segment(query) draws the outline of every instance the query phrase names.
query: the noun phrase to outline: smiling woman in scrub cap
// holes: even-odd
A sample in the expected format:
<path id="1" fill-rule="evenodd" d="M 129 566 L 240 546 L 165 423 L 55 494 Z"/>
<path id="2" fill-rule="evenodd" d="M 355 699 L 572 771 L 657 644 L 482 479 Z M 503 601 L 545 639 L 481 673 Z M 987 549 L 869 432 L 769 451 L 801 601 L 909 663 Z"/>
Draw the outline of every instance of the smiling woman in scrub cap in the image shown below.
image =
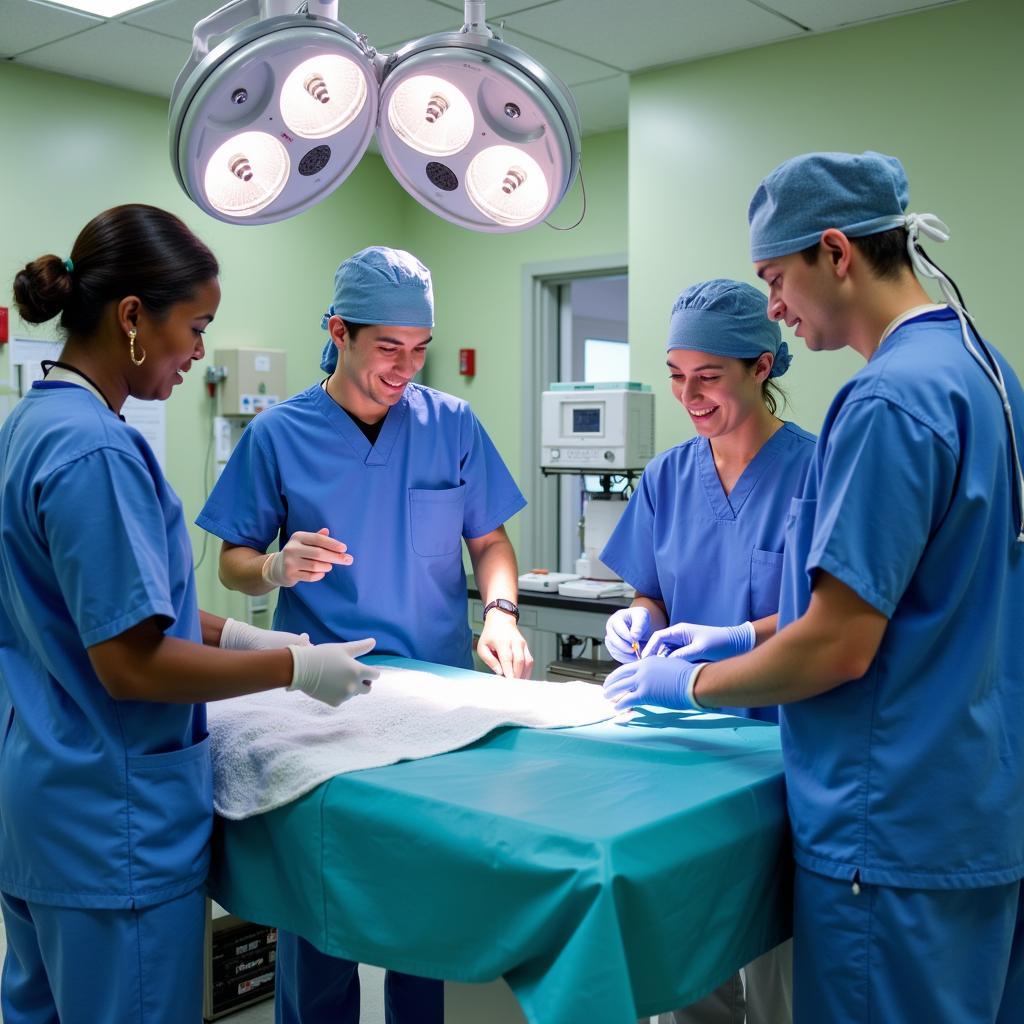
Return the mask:
<path id="1" fill-rule="evenodd" d="M 670 321 L 666 361 L 672 393 L 688 414 L 697 436 L 660 454 L 651 462 L 600 558 L 638 591 L 633 605 L 614 614 L 607 623 L 606 648 L 627 667 L 671 665 L 675 657 L 719 660 L 748 650 L 776 630 L 787 510 L 814 452 L 814 436 L 776 415 L 780 395 L 774 383 L 788 368 L 792 359 L 777 324 L 768 320 L 766 296 L 752 285 L 717 278 L 687 288 L 674 303 Z M 749 964 L 746 1003 L 739 973 L 700 1003 L 675 1013 L 679 1024 L 765 1024 L 789 1019 L 790 948 L 788 943 Z M 730 709 L 730 713 L 775 722 L 777 708 Z"/>
<path id="2" fill-rule="evenodd" d="M 2 1015 L 9 1024 L 60 1020 L 64 1024 L 140 1021 L 165 1024 L 199 1021 L 202 1010 L 204 895 L 213 817 L 210 756 L 203 702 L 290 685 L 333 705 L 366 690 L 379 671 L 354 659 L 374 642 L 309 646 L 306 636 L 263 630 L 202 612 L 197 607 L 191 548 L 179 501 L 145 439 L 119 415 L 127 397 L 163 402 L 204 352 L 203 336 L 219 306 L 218 264 L 212 253 L 177 217 L 151 206 L 129 205 L 105 211 L 84 227 L 67 258 L 46 254 L 26 265 L 14 279 L 14 300 L 24 321 L 43 324 L 58 316 L 66 339 L 61 355 L 8 416 L 0 433 L 0 892 L 7 942 L 2 985 Z"/>
<path id="3" fill-rule="evenodd" d="M 762 181 L 749 207 L 751 250 L 756 271 L 769 287 L 769 314 L 793 327 L 812 350 L 851 348 L 867 361 L 832 401 L 806 481 L 791 510 L 777 635 L 746 655 L 712 665 L 683 658 L 642 695 L 644 701 L 671 707 L 780 704 L 787 792 L 797 866 L 794 911 L 794 1018 L 798 1024 L 925 1021 L 941 1024 L 1010 1024 L 1024 1019 L 1024 650 L 1024 531 L 1018 440 L 1024 436 L 1024 392 L 1014 371 L 969 319 L 955 285 L 924 252 L 920 237 L 944 242 L 949 230 L 933 215 L 907 212 L 909 190 L 902 164 L 890 155 L 811 153 L 785 162 Z M 933 302 L 917 275 L 936 280 L 945 302 Z M 620 704 L 632 704 L 635 694 L 619 691 Z"/>
<path id="4" fill-rule="evenodd" d="M 320 365 L 329 376 L 285 402 L 260 414 L 246 431 L 196 522 L 223 539 L 220 576 L 227 586 L 255 595 L 279 587 L 275 626 L 308 633 L 314 641 L 373 634 L 378 652 L 467 668 L 473 664 L 462 548 L 465 541 L 486 611 L 477 653 L 493 671 L 511 677 L 529 677 L 533 660 L 518 627 L 516 559 L 502 524 L 526 504 L 485 430 L 465 401 L 415 383 L 431 341 L 434 316 L 431 274 L 412 254 L 375 245 L 343 261 L 336 272 L 333 303 L 321 322 L 329 334 Z M 306 1024 L 359 1022 L 358 965 L 324 955 L 297 936 L 282 932 L 279 939 L 277 1021 Z M 388 1021 L 397 1024 L 441 1024 L 443 983 L 389 971 L 386 983 Z M 275 540 L 281 550 L 266 553 Z"/>

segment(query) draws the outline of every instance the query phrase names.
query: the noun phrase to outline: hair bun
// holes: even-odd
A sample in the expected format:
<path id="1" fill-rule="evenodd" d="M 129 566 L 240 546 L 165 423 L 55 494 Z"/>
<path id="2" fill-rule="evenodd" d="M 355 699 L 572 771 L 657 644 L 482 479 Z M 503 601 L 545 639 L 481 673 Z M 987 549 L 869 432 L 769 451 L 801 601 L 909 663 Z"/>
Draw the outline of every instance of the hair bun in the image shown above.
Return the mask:
<path id="1" fill-rule="evenodd" d="M 13 290 L 14 300 L 20 316 L 26 322 L 38 324 L 51 320 L 63 311 L 72 293 L 73 285 L 71 274 L 63 259 L 52 253 L 38 258 L 25 266 L 15 277 Z"/>

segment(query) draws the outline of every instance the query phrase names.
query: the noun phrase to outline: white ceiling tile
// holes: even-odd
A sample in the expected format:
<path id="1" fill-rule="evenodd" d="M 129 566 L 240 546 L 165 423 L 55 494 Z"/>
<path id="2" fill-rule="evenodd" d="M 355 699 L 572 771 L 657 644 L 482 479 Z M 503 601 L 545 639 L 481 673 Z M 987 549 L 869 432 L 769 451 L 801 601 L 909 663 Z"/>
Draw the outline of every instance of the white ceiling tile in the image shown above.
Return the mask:
<path id="1" fill-rule="evenodd" d="M 507 27 L 502 34 L 503 41 L 521 49 L 569 85 L 607 77 L 611 74 L 621 71 L 621 68 L 596 61 L 529 35 L 525 35 Z"/>
<path id="2" fill-rule="evenodd" d="M 0 0 L 0 58 L 9 58 L 42 45 L 61 39 L 102 23 L 102 19 L 31 0 Z"/>
<path id="3" fill-rule="evenodd" d="M 486 0 L 486 17 L 488 23 L 495 29 L 500 19 L 516 12 L 549 6 L 562 2 L 562 0 Z M 433 2 L 442 4 L 459 13 L 461 22 L 461 16 L 464 10 L 464 4 L 456 0 L 433 0 Z"/>
<path id="4" fill-rule="evenodd" d="M 187 43 L 116 22 L 107 22 L 78 37 L 56 42 L 33 51 L 18 62 L 66 75 L 94 80 L 132 90 L 168 97 L 175 78 L 189 56 L 190 48 Z"/>
<path id="5" fill-rule="evenodd" d="M 572 87 L 571 91 L 580 113 L 582 131 L 585 135 L 609 131 L 626 127 L 628 119 L 629 80 L 627 75 L 620 74 L 608 78 Z"/>
<path id="6" fill-rule="evenodd" d="M 123 23 L 165 34 L 191 43 L 193 29 L 195 24 L 223 5 L 226 0 L 163 0 L 138 11 L 124 15 L 118 20 Z"/>
<path id="7" fill-rule="evenodd" d="M 768 43 L 802 34 L 801 29 L 785 19 L 743 0 L 645 0 L 627 10 L 620 0 L 561 0 L 554 4 L 510 16 L 506 25 L 630 72 Z"/>
<path id="8" fill-rule="evenodd" d="M 815 31 L 825 31 L 866 21 L 896 16 L 927 8 L 947 5 L 961 0 L 845 0 L 841 3 L 823 3 L 819 0 L 757 0 L 761 4 Z"/>
<path id="9" fill-rule="evenodd" d="M 383 52 L 391 52 L 410 40 L 440 32 L 455 31 L 462 26 L 462 17 L 445 6 L 426 0 L 339 0 L 339 19 L 356 31 L 366 34 L 370 43 Z"/>
<path id="10" fill-rule="evenodd" d="M 357 32 L 364 33 L 371 44 L 387 53 L 408 40 L 433 33 L 459 29 L 462 23 L 461 6 L 458 11 L 429 0 L 339 0 L 338 19 Z M 221 5 L 221 0 L 164 0 L 137 13 L 123 16 L 123 22 L 191 41 L 193 26 Z"/>
<path id="11" fill-rule="evenodd" d="M 580 93 L 586 132 L 618 127 L 623 84 L 614 71 L 633 71 L 709 56 L 802 35 L 801 24 L 822 32 L 846 23 L 895 15 L 959 0 L 645 0 L 627 6 L 620 0 L 487 0 L 487 16 L 495 30 L 503 19 L 505 40 L 523 49 Z M 14 57 L 29 65 L 164 96 L 187 58 L 194 24 L 222 4 L 222 0 L 161 0 L 112 22 L 76 13 L 39 0 L 0 0 L 0 58 Z M 364 33 L 377 48 L 387 53 L 418 36 L 457 29 L 462 24 L 463 0 L 339 0 L 339 18 L 355 30 Z"/>

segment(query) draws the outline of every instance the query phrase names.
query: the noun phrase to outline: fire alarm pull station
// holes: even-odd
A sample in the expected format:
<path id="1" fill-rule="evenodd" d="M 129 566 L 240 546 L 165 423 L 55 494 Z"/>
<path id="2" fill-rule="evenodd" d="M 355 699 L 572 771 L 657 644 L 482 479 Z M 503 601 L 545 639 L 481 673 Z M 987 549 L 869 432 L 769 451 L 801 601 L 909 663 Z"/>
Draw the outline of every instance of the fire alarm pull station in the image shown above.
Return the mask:
<path id="1" fill-rule="evenodd" d="M 0 344 L 7 343 L 9 339 L 9 316 L 7 307 L 0 307 Z"/>
<path id="2" fill-rule="evenodd" d="M 463 348 L 459 350 L 459 374 L 465 376 L 471 377 L 475 375 L 475 349 L 471 348 Z"/>

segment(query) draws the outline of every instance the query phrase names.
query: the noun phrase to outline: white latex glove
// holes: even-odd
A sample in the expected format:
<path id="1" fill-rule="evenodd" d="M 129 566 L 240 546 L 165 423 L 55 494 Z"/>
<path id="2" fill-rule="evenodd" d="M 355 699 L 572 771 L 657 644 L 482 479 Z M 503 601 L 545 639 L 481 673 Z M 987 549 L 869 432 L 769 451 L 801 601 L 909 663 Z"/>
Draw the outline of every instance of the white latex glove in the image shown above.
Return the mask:
<path id="1" fill-rule="evenodd" d="M 347 546 L 342 542 L 330 537 L 328 528 L 323 528 L 316 533 L 297 531 L 291 535 L 284 548 L 269 555 L 262 564 L 261 575 L 265 582 L 277 587 L 291 587 L 300 582 L 315 582 L 321 580 L 336 565 L 349 565 L 354 560 L 347 552 Z"/>
<path id="2" fill-rule="evenodd" d="M 370 683 L 379 677 L 380 669 L 360 663 L 357 658 L 368 653 L 375 645 L 375 638 L 366 638 L 358 641 L 307 646 L 290 646 L 294 664 L 292 682 L 287 690 L 300 690 L 314 698 L 335 707 L 350 698 L 370 691 Z"/>
<path id="3" fill-rule="evenodd" d="M 654 629 L 651 615 L 648 609 L 642 606 L 632 606 L 618 611 L 609 616 L 606 626 L 605 647 L 613 658 L 622 663 L 628 663 L 637 659 L 637 651 L 632 647 L 635 642 L 640 648 L 646 643 Z"/>
<path id="4" fill-rule="evenodd" d="M 225 621 L 219 644 L 220 648 L 239 650 L 259 650 L 280 649 L 291 645 L 308 646 L 310 642 L 308 633 L 297 634 L 285 631 L 263 629 L 228 617 Z"/>

